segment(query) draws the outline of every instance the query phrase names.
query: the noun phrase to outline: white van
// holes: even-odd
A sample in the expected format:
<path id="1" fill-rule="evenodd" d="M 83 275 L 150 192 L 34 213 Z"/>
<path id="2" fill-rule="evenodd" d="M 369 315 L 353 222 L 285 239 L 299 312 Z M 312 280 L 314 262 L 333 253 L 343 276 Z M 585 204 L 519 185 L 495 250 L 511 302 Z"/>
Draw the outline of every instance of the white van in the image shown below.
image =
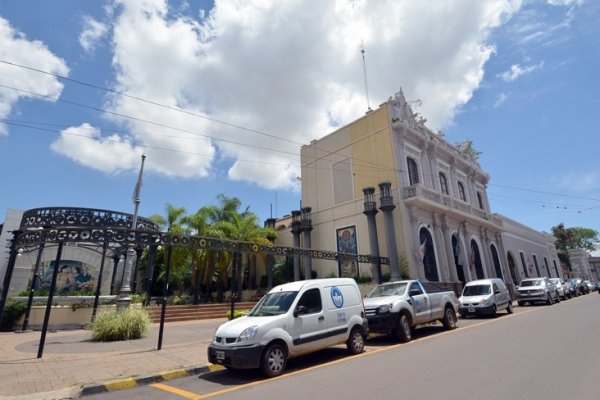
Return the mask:
<path id="1" fill-rule="evenodd" d="M 247 316 L 228 321 L 217 328 L 212 342 L 208 348 L 208 358 L 211 363 L 222 365 L 229 369 L 241 369 L 260 368 L 264 374 L 270 377 L 280 375 L 284 370 L 288 359 L 345 342 L 351 355 L 363 352 L 365 338 L 368 334 L 368 327 L 360 292 L 355 280 L 350 278 L 331 278 L 291 282 L 273 288 L 259 301 Z"/>
<path id="2" fill-rule="evenodd" d="M 510 315 L 513 311 L 512 304 L 512 300 L 507 288 L 502 279 L 496 278 L 476 280 L 468 282 L 463 289 L 462 295 L 458 298 L 459 304 L 459 312 L 462 318 L 466 318 L 469 315 L 477 315 L 484 314 L 496 316 L 498 310 L 506 310 Z"/>

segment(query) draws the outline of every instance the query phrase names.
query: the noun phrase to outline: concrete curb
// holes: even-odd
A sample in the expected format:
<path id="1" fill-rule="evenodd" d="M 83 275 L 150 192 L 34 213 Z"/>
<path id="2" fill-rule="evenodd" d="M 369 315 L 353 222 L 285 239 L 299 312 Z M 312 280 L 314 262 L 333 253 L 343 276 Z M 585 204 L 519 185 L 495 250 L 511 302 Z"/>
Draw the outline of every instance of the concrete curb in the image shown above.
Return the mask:
<path id="1" fill-rule="evenodd" d="M 218 371 L 225 368 L 218 365 L 208 364 L 210 365 L 200 365 L 179 369 L 161 372 L 154 374 L 131 378 L 126 378 L 97 383 L 90 384 L 83 386 L 79 393 L 80 397 L 113 391 L 133 388 L 139 386 L 147 385 L 203 373 Z"/>

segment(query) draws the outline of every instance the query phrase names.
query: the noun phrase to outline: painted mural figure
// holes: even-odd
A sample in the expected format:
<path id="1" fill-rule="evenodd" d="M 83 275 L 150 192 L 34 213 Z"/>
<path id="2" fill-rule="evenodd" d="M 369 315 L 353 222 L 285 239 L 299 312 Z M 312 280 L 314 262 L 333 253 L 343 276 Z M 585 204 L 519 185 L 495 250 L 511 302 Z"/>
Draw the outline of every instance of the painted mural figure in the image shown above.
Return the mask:
<path id="1" fill-rule="evenodd" d="M 88 266 L 79 261 L 69 260 L 61 261 L 56 280 L 56 293 L 62 295 L 68 295 L 74 292 L 92 292 L 95 285 L 94 282 L 94 278 Z M 49 264 L 44 273 L 41 285 L 41 289 L 50 290 L 54 268 L 54 261 L 49 263 Z"/>
<path id="2" fill-rule="evenodd" d="M 344 228 L 337 230 L 337 242 L 338 252 L 343 253 L 354 254 L 358 254 L 357 246 L 357 242 L 355 228 L 354 226 L 350 227 Z M 358 264 L 356 260 L 348 259 L 344 259 L 339 262 L 340 276 L 345 277 L 358 277 Z"/>

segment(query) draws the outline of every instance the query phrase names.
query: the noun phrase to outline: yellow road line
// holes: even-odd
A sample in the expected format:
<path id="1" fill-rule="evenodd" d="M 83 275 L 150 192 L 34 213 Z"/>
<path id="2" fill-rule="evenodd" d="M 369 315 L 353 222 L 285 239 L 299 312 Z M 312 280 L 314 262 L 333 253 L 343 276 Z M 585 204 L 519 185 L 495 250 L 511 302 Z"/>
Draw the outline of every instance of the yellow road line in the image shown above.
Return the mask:
<path id="1" fill-rule="evenodd" d="M 413 340 L 407 343 L 399 343 L 394 345 L 376 348 L 359 354 L 306 368 L 290 372 L 273 378 L 251 382 L 221 390 L 201 395 L 170 387 L 166 385 L 158 384 L 154 384 L 150 386 L 162 388 L 165 387 L 164 390 L 179 394 L 178 391 L 186 394 L 180 394 L 188 399 L 201 400 L 250 387 L 275 380 L 282 379 L 302 373 L 345 362 L 358 358 L 369 356 L 380 352 L 414 344 L 458 331 L 476 327 L 511 317 L 535 311 L 535 309 L 525 311 L 511 314 L 500 319 L 495 319 L 478 323 L 457 329 L 434 334 L 421 338 Z"/>
<path id="2" fill-rule="evenodd" d="M 166 391 L 183 397 L 192 400 L 199 400 L 203 398 L 201 395 L 195 393 L 180 389 L 167 385 L 159 383 L 155 383 L 157 384 L 151 384 L 152 387 Z"/>

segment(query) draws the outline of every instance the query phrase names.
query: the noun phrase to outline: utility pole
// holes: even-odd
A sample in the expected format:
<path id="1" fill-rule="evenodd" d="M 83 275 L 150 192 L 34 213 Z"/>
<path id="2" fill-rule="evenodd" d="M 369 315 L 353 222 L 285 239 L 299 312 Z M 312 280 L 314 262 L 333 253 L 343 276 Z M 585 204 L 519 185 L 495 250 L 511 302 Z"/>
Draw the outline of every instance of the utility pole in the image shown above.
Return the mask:
<path id="1" fill-rule="evenodd" d="M 131 273 L 133 265 L 133 260 L 136 256 L 136 251 L 133 244 L 130 244 L 127 250 L 127 256 L 123 278 L 123 280 L 117 301 L 117 309 L 121 309 L 128 308 L 131 302 L 131 289 L 130 285 L 131 277 Z M 133 195 L 134 211 L 131 227 L 131 230 L 135 232 L 137 229 L 137 224 L 138 210 L 141 199 L 140 197 L 141 192 L 143 169 L 146 157 L 143 153 L 141 157 L 142 158 L 140 170 Z"/>

